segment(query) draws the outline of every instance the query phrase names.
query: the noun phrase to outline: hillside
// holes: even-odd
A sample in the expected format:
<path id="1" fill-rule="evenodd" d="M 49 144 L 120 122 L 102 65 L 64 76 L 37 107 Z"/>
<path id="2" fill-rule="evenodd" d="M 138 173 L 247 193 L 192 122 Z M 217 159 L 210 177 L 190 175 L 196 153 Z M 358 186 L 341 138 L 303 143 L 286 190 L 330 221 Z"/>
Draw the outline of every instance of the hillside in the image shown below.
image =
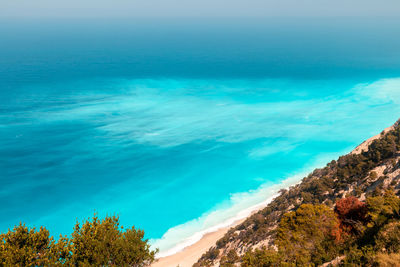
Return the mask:
<path id="1" fill-rule="evenodd" d="M 325 168 L 315 170 L 296 185 L 284 190 L 266 207 L 231 229 L 192 266 L 210 266 L 235 267 L 300 266 L 400 266 L 400 120 L 380 134 L 367 140 L 350 153 L 330 162 Z M 114 216 L 101 219 L 95 214 L 93 218 L 76 223 L 70 236 L 52 237 L 46 227 L 30 228 L 21 223 L 8 231 L 0 234 L 0 266 L 149 266 L 154 262 L 157 250 L 153 251 L 144 235 L 144 231 L 133 227 L 124 227 L 120 225 L 118 217 Z"/>
<path id="2" fill-rule="evenodd" d="M 316 169 L 298 184 L 286 190 L 281 190 L 279 195 L 264 209 L 252 215 L 239 225 L 230 229 L 224 237 L 217 241 L 215 246 L 205 253 L 194 266 L 264 266 L 319 265 L 324 262 L 333 261 L 324 265 L 339 263 L 352 265 L 350 259 L 357 258 L 353 264 L 370 265 L 370 260 L 385 256 L 378 253 L 378 236 L 382 234 L 383 229 L 400 218 L 400 200 L 395 195 L 399 195 L 400 181 L 400 119 L 391 127 L 385 130 L 381 134 L 366 141 L 350 153 L 330 162 L 327 166 L 321 169 Z M 316 236 L 322 232 L 319 240 L 306 244 L 300 243 L 307 239 L 307 231 Z M 309 259 L 299 258 L 295 255 L 290 255 L 293 250 L 303 254 L 311 253 Z M 311 230 L 312 224 L 319 218 L 323 218 L 319 225 L 315 225 L 316 229 Z M 304 225 L 307 216 L 314 219 Z M 319 249 L 327 253 L 322 256 L 321 252 L 314 252 Z M 389 252 L 388 248 L 382 247 L 382 252 Z M 360 251 L 359 255 L 354 257 L 354 251 Z M 400 244 L 400 239 L 392 241 Z M 301 238 L 295 237 L 299 232 Z M 344 212 L 340 207 L 346 207 Z M 352 212 L 347 212 L 349 206 Z M 390 251 L 398 253 L 397 249 Z M 305 228 L 311 228 L 304 232 Z M 291 251 L 285 251 L 290 247 Z M 327 229 L 325 233 L 322 229 Z"/>

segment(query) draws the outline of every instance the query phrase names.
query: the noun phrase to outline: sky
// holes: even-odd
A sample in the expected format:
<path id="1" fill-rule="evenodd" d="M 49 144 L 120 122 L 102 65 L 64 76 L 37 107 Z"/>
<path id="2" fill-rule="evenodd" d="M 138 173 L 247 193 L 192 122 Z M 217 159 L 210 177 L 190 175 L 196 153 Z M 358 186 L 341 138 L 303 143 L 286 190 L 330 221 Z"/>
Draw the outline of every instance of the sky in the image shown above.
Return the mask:
<path id="1" fill-rule="evenodd" d="M 85 17 L 90 18 L 140 17 L 171 18 L 200 17 L 265 17 L 288 16 L 310 17 L 343 16 L 384 16 L 398 17 L 400 13 L 400 0 L 394 0 L 273 0 L 57 0 L 0 0 L 0 18 L 15 17 L 32 18 L 50 18 L 54 17 L 63 18 Z"/>

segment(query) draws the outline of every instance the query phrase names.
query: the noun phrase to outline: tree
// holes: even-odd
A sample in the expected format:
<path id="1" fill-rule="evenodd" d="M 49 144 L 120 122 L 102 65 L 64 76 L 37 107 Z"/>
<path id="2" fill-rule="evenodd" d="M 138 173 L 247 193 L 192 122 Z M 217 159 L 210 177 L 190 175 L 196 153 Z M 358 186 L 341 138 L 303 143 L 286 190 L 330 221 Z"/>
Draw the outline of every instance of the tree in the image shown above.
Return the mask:
<path id="1" fill-rule="evenodd" d="M 77 222 L 74 229 L 71 240 L 72 248 L 72 256 L 70 261 L 73 265 L 82 266 L 80 265 L 101 266 L 146 266 L 151 264 L 154 260 L 156 251 L 151 251 L 147 240 L 143 240 L 144 236 L 144 231 L 138 230 L 133 227 L 124 231 L 119 225 L 119 218 L 115 216 L 105 218 L 101 220 L 95 215 L 91 221 L 87 220 L 81 225 Z"/>
<path id="2" fill-rule="evenodd" d="M 273 250 L 267 250 L 266 248 L 262 248 L 260 249 L 250 250 L 246 252 L 242 259 L 241 267 L 263 267 L 276 266 L 280 266 L 280 256 L 278 252 Z"/>
<path id="3" fill-rule="evenodd" d="M 367 209 L 366 204 L 363 202 L 359 201 L 356 197 L 352 196 L 349 197 L 341 199 L 336 202 L 335 212 L 337 213 L 339 218 L 342 220 L 364 220 L 366 215 Z"/>
<path id="4" fill-rule="evenodd" d="M 398 218 L 400 214 L 400 199 L 396 196 L 392 190 L 389 190 L 385 192 L 384 196 L 369 197 L 366 201 L 368 209 L 368 213 L 367 214 L 370 220 L 369 226 L 381 226 L 386 223 L 389 219 L 394 218 Z"/>
<path id="5" fill-rule="evenodd" d="M 101 220 L 95 215 L 91 220 L 87 220 L 81 224 L 76 223 L 74 230 L 70 238 L 60 236 L 57 242 L 50 236 L 49 231 L 42 227 L 37 232 L 35 228 L 28 229 L 25 225 L 21 224 L 8 232 L 0 235 L 0 266 L 100 266 L 132 266 L 137 267 L 148 266 L 154 261 L 157 250 L 151 251 L 148 240 L 144 240 L 144 232 L 133 227 L 126 230 L 119 226 L 119 218 L 114 216 L 105 218 Z"/>
<path id="6" fill-rule="evenodd" d="M 375 239 L 376 246 L 378 250 L 388 253 L 396 253 L 400 251 L 400 221 L 395 221 L 397 222 L 393 222 L 386 225 L 380 230 Z"/>
<path id="7" fill-rule="evenodd" d="M 227 255 L 222 257 L 220 263 L 220 267 L 231 267 L 235 266 L 235 264 L 239 259 L 239 257 L 234 249 L 231 249 L 227 254 Z"/>
<path id="8" fill-rule="evenodd" d="M 34 227 L 30 229 L 21 223 L 6 233 L 0 235 L 0 240 L 1 244 L 0 249 L 0 266 L 43 266 L 56 265 L 59 263 L 57 253 L 52 249 L 55 243 L 53 238 L 49 236 L 49 231 L 42 226 L 38 232 Z"/>
<path id="9" fill-rule="evenodd" d="M 325 205 L 319 205 L 303 204 L 295 211 L 287 213 L 282 217 L 277 230 L 277 238 L 276 242 L 280 251 L 287 262 L 295 263 L 298 265 L 307 265 L 312 262 L 317 263 L 328 259 L 332 257 L 331 253 L 336 253 L 331 249 L 334 249 L 334 232 L 338 230 L 338 220 L 334 212 Z"/>
<path id="10" fill-rule="evenodd" d="M 341 199 L 336 202 L 335 211 L 338 216 L 340 223 L 340 233 L 346 233 L 344 234 L 355 233 L 360 233 L 363 229 L 363 225 L 366 219 L 367 207 L 365 203 L 360 201 L 354 196 L 352 196 L 345 198 Z M 344 237 L 342 236 L 338 236 L 338 240 Z"/>

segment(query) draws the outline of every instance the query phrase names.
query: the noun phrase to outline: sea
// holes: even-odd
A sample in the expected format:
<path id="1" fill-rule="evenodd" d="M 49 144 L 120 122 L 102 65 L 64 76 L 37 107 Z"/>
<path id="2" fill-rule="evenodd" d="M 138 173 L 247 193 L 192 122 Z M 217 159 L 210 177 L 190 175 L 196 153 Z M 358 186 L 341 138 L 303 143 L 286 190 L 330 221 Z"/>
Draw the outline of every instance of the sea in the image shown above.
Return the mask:
<path id="1" fill-rule="evenodd" d="M 59 235 L 70 235 L 75 224 L 93 216 L 118 215 L 122 226 L 143 229 L 153 248 L 160 248 L 159 256 L 170 255 L 199 240 L 204 234 L 228 225 L 266 203 L 281 189 L 296 183 L 313 170 L 350 151 L 366 139 L 377 134 L 400 118 L 400 18 L 366 17 L 317 18 L 224 18 L 138 19 L 128 18 L 106 19 L 0 19 L 0 232 L 4 232 L 21 222 L 30 227 L 45 226 L 57 239 Z"/>

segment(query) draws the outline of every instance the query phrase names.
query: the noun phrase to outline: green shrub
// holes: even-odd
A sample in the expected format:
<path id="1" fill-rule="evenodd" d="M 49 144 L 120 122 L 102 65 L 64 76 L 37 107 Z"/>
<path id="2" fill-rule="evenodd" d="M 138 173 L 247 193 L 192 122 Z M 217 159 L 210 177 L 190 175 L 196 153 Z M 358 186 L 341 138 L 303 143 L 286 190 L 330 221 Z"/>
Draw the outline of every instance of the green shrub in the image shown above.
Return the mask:
<path id="1" fill-rule="evenodd" d="M 81 225 L 77 223 L 71 237 L 72 252 L 71 263 L 75 265 L 108 266 L 146 266 L 153 262 L 156 252 L 151 250 L 147 240 L 143 240 L 144 236 L 144 231 L 138 230 L 133 227 L 124 231 L 119 225 L 119 218 L 114 216 L 105 218 L 101 220 L 95 216 L 91 220 L 87 220 Z"/>
<path id="2" fill-rule="evenodd" d="M 56 266 L 60 265 L 73 266 L 148 266 L 154 261 L 156 252 L 151 250 L 147 240 L 144 240 L 144 232 L 133 227 L 126 230 L 119 226 L 119 220 L 117 216 L 107 217 L 101 220 L 96 215 L 91 220 L 87 220 L 81 225 L 77 223 L 71 236 L 71 238 L 61 237 L 57 242 L 49 235 L 49 231 L 42 227 L 37 232 L 35 228 L 30 229 L 21 224 L 8 232 L 0 235 L 0 266 Z"/>
<path id="3" fill-rule="evenodd" d="M 389 219 L 394 218 L 399 218 L 400 212 L 400 199 L 395 195 L 393 191 L 389 190 L 382 196 L 369 197 L 366 201 L 368 208 L 368 215 L 371 221 L 369 226 L 380 226 L 386 223 Z"/>
<path id="4" fill-rule="evenodd" d="M 0 266 L 33 266 L 56 265 L 58 262 L 57 255 L 52 248 L 54 245 L 54 239 L 49 235 L 49 231 L 42 227 L 37 232 L 35 228 L 28 229 L 25 225 L 21 224 L 6 233 L 0 235 Z"/>
<path id="5" fill-rule="evenodd" d="M 277 238 L 276 243 L 285 261 L 289 262 L 293 262 L 299 265 L 307 265 L 313 262 L 322 263 L 335 255 L 334 234 L 338 230 L 339 222 L 334 212 L 325 205 L 320 205 L 302 204 L 296 211 L 285 214 L 280 221 L 277 231 Z"/>
<path id="6" fill-rule="evenodd" d="M 260 249 L 250 250 L 245 253 L 245 254 L 242 258 L 241 267 L 259 267 L 280 266 L 281 264 L 280 260 L 280 256 L 277 251 L 272 250 L 268 250 L 264 248 Z"/>
<path id="7" fill-rule="evenodd" d="M 376 248 L 381 251 L 385 252 L 390 253 L 400 252 L 400 223 L 399 221 L 395 221 L 388 224 L 383 227 L 379 232 L 376 237 L 375 244 L 376 242 Z"/>

